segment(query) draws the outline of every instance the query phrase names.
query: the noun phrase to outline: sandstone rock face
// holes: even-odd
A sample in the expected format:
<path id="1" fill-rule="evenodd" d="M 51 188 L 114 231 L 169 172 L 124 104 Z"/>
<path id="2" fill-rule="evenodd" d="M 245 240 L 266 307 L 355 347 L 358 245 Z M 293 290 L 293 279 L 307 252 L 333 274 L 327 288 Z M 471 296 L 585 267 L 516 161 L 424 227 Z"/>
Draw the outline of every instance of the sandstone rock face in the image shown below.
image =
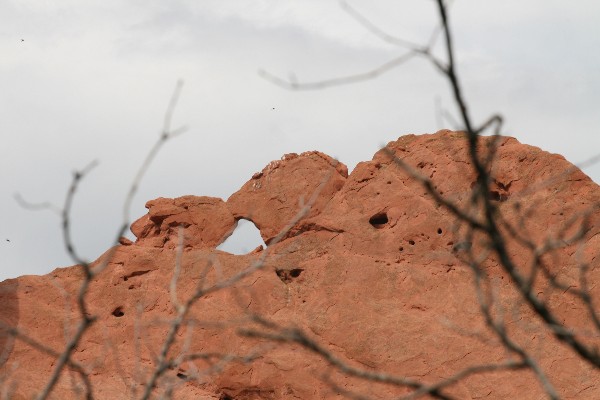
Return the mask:
<path id="1" fill-rule="evenodd" d="M 191 195 L 172 199 L 161 198 L 147 202 L 148 214 L 134 222 L 131 227 L 131 231 L 138 238 L 136 245 L 173 249 L 177 247 L 179 242 L 179 227 L 184 228 L 185 236 L 183 243 L 186 248 L 213 248 L 217 246 L 229 236 L 235 227 L 235 219 L 222 199 L 204 196 L 200 197 Z"/>
<path id="2" fill-rule="evenodd" d="M 228 199 L 227 203 L 235 217 L 251 220 L 258 228 L 264 241 L 267 245 L 278 233 L 282 231 L 298 211 L 303 204 L 309 202 L 315 196 L 309 215 L 318 215 L 335 193 L 343 187 L 348 176 L 347 166 L 320 152 L 312 151 L 298 155 L 294 153 L 284 155 L 281 159 L 270 163 L 260 172 L 253 175 L 252 179 Z"/>
<path id="3" fill-rule="evenodd" d="M 439 193 L 457 205 L 468 208 L 476 176 L 470 162 L 463 134 L 442 130 L 434 135 L 404 135 L 348 174 L 345 166 L 320 152 L 287 155 L 256 174 L 226 202 L 216 198 L 189 196 L 147 202 L 148 214 L 131 225 L 137 241 L 121 245 L 95 262 L 108 261 L 108 267 L 91 283 L 87 297 L 89 312 L 98 318 L 80 342 L 72 358 L 87 367 L 96 399 L 137 399 L 154 368 L 174 314 L 173 296 L 183 302 L 199 287 L 207 288 L 259 263 L 255 271 L 227 288 L 205 294 L 194 304 L 169 354 L 181 358 L 156 384 L 155 398 L 168 391 L 176 399 L 342 399 L 346 390 L 374 399 L 395 398 L 411 393 L 410 389 L 369 382 L 346 374 L 330 366 L 327 361 L 297 345 L 241 336 L 239 331 L 259 327 L 249 318 L 252 312 L 280 326 L 296 326 L 339 359 L 353 367 L 435 383 L 474 365 L 504 362 L 511 357 L 484 322 L 474 288 L 473 273 L 465 262 L 465 248 L 484 253 L 487 245 L 477 235 L 467 238 L 465 227 L 392 160 L 394 155 L 431 180 Z M 596 307 L 600 311 L 599 216 L 600 191 L 595 183 L 561 157 L 506 137 L 498 139 L 495 158 L 490 171 L 494 180 L 489 196 L 501 211 L 507 224 L 515 225 L 530 240 L 540 245 L 564 229 L 576 231 L 586 219 L 585 231 L 575 245 L 566 242 L 546 260 L 550 272 L 568 286 L 581 288 L 580 267 L 587 264 L 587 278 Z M 483 261 L 495 295 L 495 316 L 505 322 L 512 338 L 532 355 L 562 398 L 600 399 L 600 373 L 555 339 L 552 332 L 527 308 L 493 256 Z M 0 283 L 0 320 L 60 351 L 79 322 L 75 300 L 82 275 L 79 267 L 59 268 L 46 276 L 26 276 Z M 14 399 L 29 399 L 41 390 L 52 372 L 55 358 L 0 332 L 0 389 Z M 462 399 L 545 399 L 544 389 L 530 370 L 504 370 L 471 375 L 446 389 L 444 393 Z M 598 331 L 584 306 L 568 293 L 552 289 L 543 279 L 535 287 L 557 314 L 588 344 L 600 344 Z M 232 231 L 240 217 L 254 221 L 269 248 L 238 257 L 215 249 Z M 80 382 L 76 374 L 64 373 L 52 394 L 55 399 L 81 398 Z M 531 263 L 531 252 L 516 240 L 508 245 L 515 263 L 526 270 Z M 177 260 L 179 227 L 185 229 L 176 294 L 169 290 Z M 313 203 L 309 213 L 277 241 L 273 240 L 308 201 Z M 483 138 L 482 153 L 492 139 Z"/>

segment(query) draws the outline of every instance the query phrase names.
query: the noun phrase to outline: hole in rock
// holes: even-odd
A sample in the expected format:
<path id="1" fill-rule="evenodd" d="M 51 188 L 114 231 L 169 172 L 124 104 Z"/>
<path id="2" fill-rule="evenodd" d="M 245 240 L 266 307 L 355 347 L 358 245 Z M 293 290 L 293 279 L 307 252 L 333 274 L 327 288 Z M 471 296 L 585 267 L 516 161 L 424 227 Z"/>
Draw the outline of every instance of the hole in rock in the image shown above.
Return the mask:
<path id="1" fill-rule="evenodd" d="M 121 317 L 125 315 L 122 307 L 120 306 L 113 310 L 112 315 L 116 317 Z"/>
<path id="2" fill-rule="evenodd" d="M 298 278 L 304 270 L 300 268 L 295 268 L 293 269 L 288 270 L 282 269 L 277 269 L 276 272 L 277 275 L 282 282 L 287 283 L 291 282 L 294 278 Z"/>
<path id="3" fill-rule="evenodd" d="M 237 225 L 231 235 L 222 243 L 216 249 L 237 255 L 243 255 L 248 253 L 260 246 L 267 247 L 260 235 L 260 232 L 252 221 L 244 219 L 237 220 Z"/>
<path id="4" fill-rule="evenodd" d="M 437 233 L 441 235 L 442 233 L 442 229 L 440 228 L 438 228 Z"/>
<path id="5" fill-rule="evenodd" d="M 374 215 L 369 219 L 369 223 L 374 227 L 378 229 L 380 229 L 384 227 L 388 222 L 388 218 L 386 213 L 385 212 L 381 212 Z"/>
<path id="6" fill-rule="evenodd" d="M 501 202 L 508 200 L 508 195 L 503 193 L 501 193 L 498 191 L 492 190 L 491 192 L 490 190 L 489 196 L 490 200 Z"/>
<path id="7" fill-rule="evenodd" d="M 187 379 L 187 375 L 183 373 L 179 372 L 178 374 L 177 372 L 177 377 L 184 380 Z"/>
<path id="8" fill-rule="evenodd" d="M 415 245 L 415 241 L 413 240 L 409 240 L 409 244 L 412 246 L 413 245 Z"/>
<path id="9" fill-rule="evenodd" d="M 235 399 L 227 394 L 222 394 L 219 399 L 220 400 L 233 400 Z"/>
<path id="10" fill-rule="evenodd" d="M 298 268 L 290 270 L 290 275 L 292 278 L 296 278 L 300 276 L 300 275 L 303 270 Z"/>

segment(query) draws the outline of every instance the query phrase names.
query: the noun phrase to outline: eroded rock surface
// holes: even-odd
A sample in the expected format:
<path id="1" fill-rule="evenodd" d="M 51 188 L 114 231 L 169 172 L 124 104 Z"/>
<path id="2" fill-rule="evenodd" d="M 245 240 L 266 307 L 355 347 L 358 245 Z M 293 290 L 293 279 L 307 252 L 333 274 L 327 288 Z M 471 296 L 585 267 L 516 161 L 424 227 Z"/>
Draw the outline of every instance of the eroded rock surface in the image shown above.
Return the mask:
<path id="1" fill-rule="evenodd" d="M 342 163 L 320 152 L 312 151 L 298 155 L 294 153 L 286 154 L 279 160 L 270 162 L 261 172 L 255 173 L 245 185 L 228 199 L 227 204 L 236 218 L 244 218 L 252 221 L 260 231 L 262 237 L 266 244 L 279 234 L 296 215 L 304 204 L 311 203 L 311 208 L 308 217 L 318 215 L 331 199 L 333 195 L 343 187 L 348 176 L 347 167 Z"/>
<path id="2" fill-rule="evenodd" d="M 474 290 L 472 272 L 464 261 L 465 248 L 484 252 L 487 246 L 476 236 L 467 241 L 464 228 L 394 161 L 395 156 L 432 181 L 437 190 L 456 205 L 467 208 L 476 176 L 470 164 L 463 134 L 444 130 L 433 135 L 404 135 L 366 162 L 360 163 L 348 177 L 346 166 L 319 152 L 287 155 L 256 174 L 226 202 L 216 198 L 189 196 L 147 202 L 148 213 L 131 226 L 137 240 L 117 247 L 106 268 L 91 284 L 88 296 L 89 312 L 99 318 L 77 347 L 73 358 L 87 367 L 97 399 L 137 399 L 157 362 L 168 328 L 167 322 L 174 317 L 173 296 L 183 302 L 200 286 L 209 287 L 248 268 L 264 257 L 264 265 L 231 287 L 202 296 L 190 311 L 188 324 L 180 330 L 170 355 L 182 354 L 181 362 L 169 369 L 156 385 L 156 398 L 170 389 L 177 399 L 344 399 L 336 387 L 375 399 L 394 398 L 409 393 L 410 389 L 378 384 L 348 376 L 328 366 L 326 361 L 298 346 L 239 336 L 240 329 L 258 328 L 247 315 L 254 312 L 279 325 L 298 327 L 348 365 L 370 371 L 380 371 L 434 384 L 470 366 L 506 362 L 508 353 L 485 325 Z M 495 180 L 488 197 L 497 204 L 507 222 L 515 225 L 538 245 L 558 236 L 571 220 L 576 231 L 586 218 L 586 229 L 577 245 L 567 243 L 547 260 L 550 272 L 570 287 L 580 287 L 580 266 L 587 265 L 587 278 L 598 309 L 600 223 L 596 206 L 600 200 L 599 186 L 561 157 L 518 142 L 512 138 L 499 138 L 491 171 Z M 504 319 L 515 341 L 532 355 L 563 399 L 600 399 L 600 373 L 558 341 L 523 302 L 492 256 L 483 264 L 494 286 L 498 318 Z M 78 322 L 75 300 L 82 274 L 76 266 L 56 270 L 46 276 L 26 276 L 0 283 L 0 319 L 54 349 L 60 350 Z M 56 360 L 23 342 L 0 335 L 0 389 L 15 399 L 29 399 L 44 387 Z M 505 370 L 469 376 L 444 392 L 459 399 L 544 399 L 544 390 L 530 370 Z M 567 293 L 557 291 L 540 281 L 538 290 L 558 314 L 589 344 L 598 344 L 598 332 L 583 305 Z M 241 217 L 254 221 L 269 248 L 260 252 L 237 256 L 215 250 Z M 55 399 L 80 398 L 77 374 L 64 374 L 53 393 Z M 176 294 L 169 290 L 176 263 L 179 226 L 184 226 L 184 246 Z M 510 242 L 508 247 L 516 264 L 525 269 L 531 264 L 531 255 L 522 244 Z M 315 202 L 309 213 L 275 243 L 274 239 L 309 200 Z M 492 139 L 483 138 L 482 153 Z M 112 255 L 108 251 L 96 264 Z"/>
<path id="3" fill-rule="evenodd" d="M 148 213 L 133 223 L 130 230 L 138 239 L 136 245 L 173 249 L 179 245 L 179 231 L 182 227 L 184 234 L 183 245 L 187 248 L 213 248 L 220 244 L 234 230 L 236 222 L 233 216 L 222 199 L 211 197 L 189 195 L 173 199 L 167 198 L 160 198 L 146 202 Z"/>

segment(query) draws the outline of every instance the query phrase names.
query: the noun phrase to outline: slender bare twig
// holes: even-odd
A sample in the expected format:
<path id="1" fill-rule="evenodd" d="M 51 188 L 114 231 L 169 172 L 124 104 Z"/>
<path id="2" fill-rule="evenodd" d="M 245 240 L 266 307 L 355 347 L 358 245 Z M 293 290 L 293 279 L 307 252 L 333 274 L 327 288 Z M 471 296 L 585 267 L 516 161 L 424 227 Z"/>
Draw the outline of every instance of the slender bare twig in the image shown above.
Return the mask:
<path id="1" fill-rule="evenodd" d="M 430 393 L 438 391 L 445 387 L 451 386 L 472 375 L 490 372 L 509 370 L 519 370 L 527 367 L 526 363 L 519 361 L 508 361 L 500 364 L 488 364 L 472 366 L 464 369 L 461 371 L 449 377 L 445 378 L 439 382 L 431 385 L 426 385 L 407 396 L 401 398 L 404 400 L 413 400 Z"/>
<path id="2" fill-rule="evenodd" d="M 19 330 L 19 329 L 6 324 L 0 320 L 0 330 L 4 331 L 7 334 L 13 336 L 29 346 L 41 352 L 55 358 L 59 358 L 62 353 L 53 349 L 34 339 Z M 78 373 L 85 387 L 85 395 L 86 399 L 92 399 L 92 386 L 87 372 L 83 366 L 69 358 L 65 361 L 68 366 Z"/>
<path id="3" fill-rule="evenodd" d="M 331 79 L 312 82 L 299 83 L 294 75 L 289 79 L 283 79 L 261 68 L 258 72 L 259 76 L 283 88 L 291 90 L 317 90 L 335 86 L 345 85 L 374 79 L 385 73 L 386 73 L 397 67 L 402 65 L 416 56 L 421 56 L 427 59 L 440 71 L 445 71 L 446 67 L 443 62 L 433 55 L 432 50 L 436 43 L 441 27 L 436 27 L 433 31 L 427 46 L 421 46 L 406 40 L 395 37 L 383 31 L 356 10 L 348 5 L 344 0 L 339 3 L 344 10 L 370 32 L 384 41 L 406 49 L 405 53 L 381 65 L 366 72 Z"/>
<path id="4" fill-rule="evenodd" d="M 238 331 L 243 336 L 266 339 L 279 342 L 295 343 L 322 357 L 324 360 L 344 374 L 371 381 L 415 389 L 410 395 L 403 397 L 403 399 L 415 399 L 424 395 L 429 395 L 439 399 L 452 399 L 453 397 L 442 392 L 444 388 L 451 386 L 471 375 L 502 370 L 514 370 L 528 367 L 526 362 L 510 361 L 500 364 L 487 364 L 468 367 L 454 375 L 434 384 L 428 385 L 413 379 L 396 376 L 377 371 L 370 371 L 354 367 L 349 365 L 334 355 L 315 341 L 309 338 L 301 329 L 294 327 L 282 327 L 255 314 L 254 321 L 267 329 L 265 330 L 243 328 Z"/>
<path id="5" fill-rule="evenodd" d="M 54 204 L 50 202 L 33 203 L 26 201 L 20 193 L 15 193 L 14 196 L 15 201 L 23 208 L 31 211 L 48 210 L 55 212 L 57 215 L 61 215 L 62 209 Z"/>
<path id="6" fill-rule="evenodd" d="M 384 31 L 365 17 L 365 16 L 354 9 L 345 0 L 341 0 L 340 5 L 343 10 L 371 33 L 383 41 L 391 44 L 397 46 L 409 49 L 417 49 L 421 47 L 417 44 L 404 39 L 393 36 Z M 423 48 L 424 51 L 427 48 Z"/>
<path id="7" fill-rule="evenodd" d="M 499 114 L 493 115 L 477 127 L 471 120 L 468 107 L 457 72 L 452 37 L 447 11 L 448 4 L 442 0 L 436 0 L 440 18 L 446 53 L 445 63 L 432 56 L 430 51 L 435 39 L 426 47 L 419 47 L 412 43 L 389 35 L 344 2 L 342 3 L 343 9 L 368 30 L 382 40 L 408 49 L 407 57 L 415 55 L 425 56 L 446 78 L 449 83 L 466 134 L 470 159 L 477 177 L 476 185 L 471 196 L 471 209 L 462 209 L 439 194 L 430 180 L 412 169 L 390 149 L 385 149 L 390 158 L 425 188 L 429 194 L 472 230 L 482 233 L 487 239 L 487 244 L 497 257 L 501 267 L 509 276 L 514 286 L 525 301 L 545 323 L 557 339 L 566 343 L 577 353 L 596 368 L 600 368 L 600 356 L 596 350 L 589 347 L 576 338 L 572 330 L 561 324 L 548 305 L 532 291 L 536 272 L 541 270 L 552 286 L 562 287 L 544 264 L 542 255 L 568 246 L 582 239 L 587 231 L 583 224 L 576 234 L 567 240 L 553 241 L 548 240 L 541 248 L 522 235 L 512 235 L 533 252 L 533 263 L 530 270 L 532 275 L 528 278 L 524 277 L 508 252 L 505 238 L 498 224 L 503 220 L 497 205 L 489 197 L 489 188 L 492 178 L 490 170 L 495 156 L 496 146 L 492 139 L 487 155 L 482 157 L 479 147 L 479 136 L 490 128 L 496 137 L 500 134 L 503 120 Z M 480 297 L 479 302 L 488 325 L 496 334 L 506 348 L 520 357 L 520 367 L 530 368 L 537 376 L 549 397 L 558 398 L 557 394 L 542 370 L 532 357 L 509 337 L 502 320 L 494 320 L 489 305 L 491 301 Z M 295 80 L 288 82 L 272 76 L 266 76 L 273 82 L 288 89 L 318 89 L 340 84 L 351 83 L 379 76 L 380 70 L 376 69 L 367 73 L 312 83 L 298 84 Z M 599 324 L 599 318 L 594 309 L 586 278 L 587 264 L 583 263 L 580 269 L 580 289 L 571 288 L 569 292 L 575 294 L 585 305 L 595 326 Z M 483 218 L 472 216 L 473 212 L 479 209 L 483 212 Z M 560 176 L 572 173 L 577 167 L 561 172 Z M 477 275 L 481 273 L 479 262 L 474 269 Z M 600 156 L 596 156 L 589 160 L 594 163 L 599 160 Z M 272 334 L 274 340 L 282 340 L 283 337 Z M 385 67 L 380 72 L 386 72 L 390 69 Z M 293 337 L 298 332 L 287 333 Z"/>
<path id="8" fill-rule="evenodd" d="M 63 237 L 67 252 L 76 263 L 83 274 L 83 279 L 76 298 L 80 319 L 78 326 L 62 352 L 58 357 L 53 371 L 44 389 L 38 396 L 37 400 L 44 400 L 48 398 L 59 379 L 65 366 L 71 365 L 71 355 L 78 345 L 83 335 L 97 319 L 88 311 L 86 299 L 91 281 L 96 276 L 108 265 L 117 247 L 113 247 L 109 253 L 95 269 L 77 253 L 76 248 L 72 240 L 70 226 L 70 215 L 72 204 L 80 182 L 97 163 L 93 162 L 81 171 L 75 172 L 65 200 L 65 204 L 62 210 L 62 225 Z M 129 218 L 130 205 L 142 179 L 157 153 L 167 140 L 180 133 L 184 129 L 171 130 L 170 126 L 172 117 L 182 86 L 181 80 L 177 85 L 173 96 L 169 104 L 165 117 L 163 129 L 159 138 L 144 161 L 140 169 L 132 182 L 130 189 L 124 203 L 123 221 L 117 233 L 114 243 L 118 243 L 119 238 L 123 235 L 130 223 Z M 88 390 L 86 398 L 92 399 L 92 390 Z"/>
<path id="9" fill-rule="evenodd" d="M 499 259 L 501 266 L 507 273 L 523 298 L 544 321 L 554 334 L 556 338 L 570 346 L 577 354 L 596 368 L 600 368 L 600 355 L 597 350 L 591 348 L 576 338 L 574 334 L 562 324 L 546 304 L 537 297 L 527 279 L 522 276 L 508 253 L 504 236 L 500 232 L 496 219 L 497 215 L 496 206 L 492 203 L 487 195 L 490 176 L 479 159 L 478 148 L 478 135 L 471 122 L 458 77 L 455 70 L 452 39 L 445 7 L 442 0 L 437 0 L 438 7 L 444 28 L 448 61 L 447 76 L 451 85 L 453 93 L 467 131 L 471 161 L 475 170 L 478 175 L 477 184 L 481 193 L 480 197 L 485 218 L 485 234 L 489 237 L 491 245 Z"/>
<path id="10" fill-rule="evenodd" d="M 492 291 L 488 291 L 488 296 L 485 295 L 482 285 L 482 281 L 488 278 L 478 262 L 472 262 L 470 265 L 475 275 L 475 282 L 476 292 L 481 312 L 484 317 L 486 324 L 496 335 L 503 345 L 505 349 L 517 355 L 521 360 L 518 364 L 523 368 L 528 367 L 536 374 L 545 391 L 551 399 L 558 400 L 559 397 L 556 391 L 536 361 L 520 346 L 515 341 L 511 339 L 507 331 L 503 318 L 494 318 L 492 312 L 491 306 L 495 303 L 495 297 Z"/>
<path id="11" fill-rule="evenodd" d="M 146 400 L 150 398 L 151 394 L 159 379 L 175 361 L 168 358 L 168 354 L 175 342 L 176 336 L 180 329 L 184 325 L 188 314 L 192 306 L 201 298 L 211 293 L 232 287 L 237 283 L 265 266 L 267 258 L 270 254 L 271 249 L 284 238 L 294 226 L 308 214 L 326 184 L 330 179 L 335 170 L 334 164 L 328 173 L 313 192 L 309 200 L 302 206 L 296 214 L 269 243 L 268 247 L 262 252 L 258 260 L 254 261 L 250 266 L 228 278 L 220 280 L 211 286 L 204 287 L 204 277 L 213 266 L 214 261 L 209 258 L 206 268 L 202 272 L 196 289 L 188 299 L 182 303 L 177 298 L 176 292 L 177 280 L 181 266 L 181 259 L 177 256 L 174 268 L 174 275 L 170 287 L 171 298 L 177 315 L 171 322 L 160 352 L 156 360 L 156 366 L 147 382 L 141 400 Z M 183 249 L 183 236 L 180 230 L 180 241 L 178 249 Z"/>
<path id="12" fill-rule="evenodd" d="M 422 185 L 433 198 L 437 202 L 445 207 L 462 220 L 466 222 L 473 227 L 480 230 L 484 230 L 485 226 L 479 221 L 467 213 L 468 211 L 462 210 L 458 205 L 454 204 L 451 200 L 444 197 L 439 193 L 430 179 L 413 168 L 402 159 L 395 154 L 392 149 L 385 147 L 383 149 L 386 154 L 390 157 L 392 161 L 408 174 L 413 179 Z"/>
<path id="13" fill-rule="evenodd" d="M 373 79 L 384 74 L 408 61 L 418 54 L 414 51 L 410 51 L 406 53 L 394 58 L 375 68 L 363 73 L 350 75 L 333 79 L 314 82 L 298 83 L 295 79 L 291 80 L 285 80 L 267 71 L 262 69 L 258 71 L 259 76 L 269 81 L 274 84 L 286 89 L 295 90 L 315 90 L 365 81 Z"/>
<path id="14" fill-rule="evenodd" d="M 319 355 L 327 362 L 338 369 L 345 374 L 374 382 L 391 384 L 397 386 L 407 387 L 419 389 L 425 386 L 420 382 L 409 378 L 399 377 L 381 372 L 364 370 L 348 365 L 316 342 L 306 336 L 303 331 L 297 328 L 286 328 L 280 327 L 257 316 L 256 320 L 273 332 L 261 331 L 254 329 L 240 329 L 239 332 L 242 336 L 266 339 L 277 342 L 282 342 L 295 343 Z M 439 399 L 452 399 L 452 397 L 443 394 L 437 390 L 427 393 Z"/>

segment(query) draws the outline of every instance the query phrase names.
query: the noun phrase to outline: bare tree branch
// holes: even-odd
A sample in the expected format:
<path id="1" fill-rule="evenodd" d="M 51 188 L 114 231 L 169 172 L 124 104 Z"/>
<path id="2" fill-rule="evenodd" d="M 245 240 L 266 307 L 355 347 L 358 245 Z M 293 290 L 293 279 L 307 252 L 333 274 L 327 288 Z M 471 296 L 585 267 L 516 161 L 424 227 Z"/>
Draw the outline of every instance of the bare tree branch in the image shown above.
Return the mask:
<path id="1" fill-rule="evenodd" d="M 206 267 L 202 273 L 195 291 L 182 305 L 177 298 L 176 292 L 177 280 L 181 266 L 181 259 L 178 255 L 174 268 L 174 274 L 170 286 L 171 299 L 176 312 L 176 316 L 169 325 L 169 329 L 159 354 L 156 360 L 156 366 L 149 380 L 146 382 L 142 400 L 149 399 L 159 378 L 176 362 L 168 358 L 168 354 L 175 342 L 176 336 L 180 329 L 186 322 L 187 315 L 192 307 L 199 299 L 208 294 L 224 289 L 230 288 L 238 282 L 265 266 L 266 261 L 272 247 L 284 239 L 293 227 L 308 214 L 326 184 L 330 179 L 335 170 L 334 164 L 328 174 L 324 177 L 307 202 L 301 206 L 298 212 L 278 234 L 269 242 L 269 246 L 262 252 L 258 260 L 253 263 L 247 268 L 228 278 L 220 280 L 208 287 L 204 288 L 204 277 L 213 266 L 214 261 L 209 259 Z M 180 229 L 180 242 L 178 248 L 178 254 L 183 248 L 183 235 Z"/>
<path id="2" fill-rule="evenodd" d="M 71 356 L 84 334 L 95 321 L 96 317 L 92 316 L 87 307 L 86 298 L 89 286 L 93 278 L 103 270 L 112 258 L 117 248 L 113 247 L 109 253 L 94 270 L 89 263 L 78 255 L 71 237 L 70 226 L 70 213 L 73 201 L 80 182 L 97 163 L 93 162 L 81 171 L 74 173 L 73 179 L 66 196 L 65 204 L 61 212 L 63 237 L 68 254 L 78 265 L 83 274 L 83 278 L 76 298 L 80 320 L 75 331 L 62 352 L 58 357 L 53 371 L 44 389 L 38 396 L 37 400 L 44 400 L 48 398 L 63 372 L 64 367 L 72 363 Z M 147 169 L 158 152 L 167 140 L 180 133 L 182 130 L 171 131 L 170 125 L 173 112 L 183 83 L 179 81 L 166 113 L 162 133 L 142 165 L 132 183 L 124 204 L 124 219 L 116 235 L 115 244 L 129 226 L 129 219 L 128 215 L 131 202 Z M 88 399 L 92 398 L 91 388 L 88 393 Z"/>
<path id="3" fill-rule="evenodd" d="M 16 328 L 8 325 L 0 320 L 0 330 L 1 330 L 25 343 L 31 347 L 43 353 L 55 358 L 58 358 L 63 354 L 45 345 L 25 334 Z M 92 390 L 92 385 L 88 373 L 83 366 L 69 358 L 65 362 L 67 366 L 77 372 L 84 384 L 85 390 L 85 399 L 93 399 Z"/>
<path id="4" fill-rule="evenodd" d="M 369 71 L 362 73 L 350 75 L 343 77 L 320 81 L 315 82 L 299 83 L 295 80 L 285 80 L 262 69 L 258 71 L 259 76 L 269 81 L 274 84 L 286 89 L 293 90 L 315 90 L 365 81 L 373 79 L 405 63 L 417 55 L 417 52 L 410 51 L 389 61 Z"/>

